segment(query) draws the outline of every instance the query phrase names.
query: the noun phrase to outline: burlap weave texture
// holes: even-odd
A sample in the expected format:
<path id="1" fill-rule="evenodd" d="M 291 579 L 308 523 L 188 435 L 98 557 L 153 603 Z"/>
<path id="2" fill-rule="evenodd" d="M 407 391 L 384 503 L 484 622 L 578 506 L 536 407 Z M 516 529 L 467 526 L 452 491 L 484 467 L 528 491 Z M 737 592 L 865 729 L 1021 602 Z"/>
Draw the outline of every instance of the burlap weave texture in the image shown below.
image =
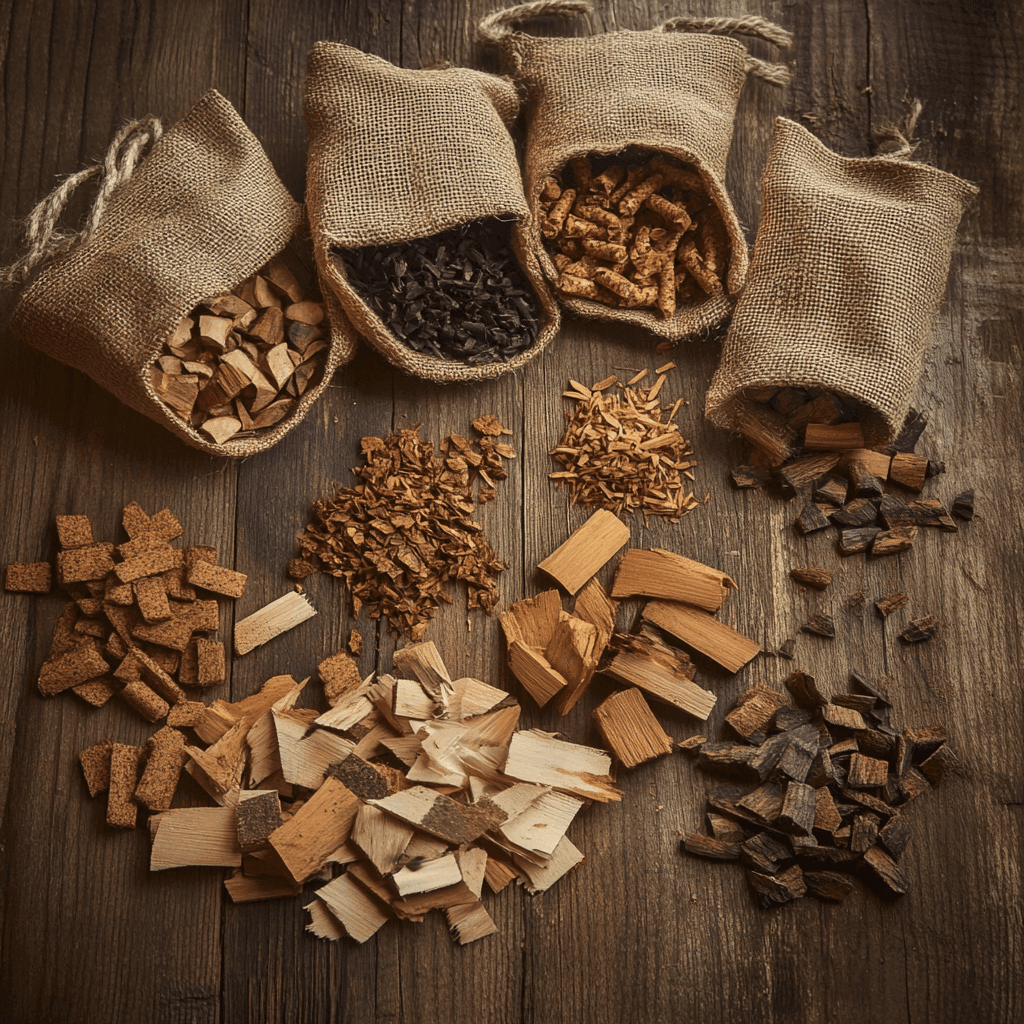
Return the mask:
<path id="1" fill-rule="evenodd" d="M 748 71 L 748 52 L 739 42 L 719 35 L 660 28 L 646 31 L 620 31 L 584 38 L 540 38 L 513 31 L 499 40 L 503 69 L 520 83 L 527 96 L 525 168 L 525 190 L 531 213 L 527 239 L 548 279 L 556 282 L 559 274 L 541 239 L 539 196 L 545 180 L 577 156 L 618 153 L 630 147 L 661 151 L 695 166 L 723 221 L 731 245 L 725 293 L 694 305 L 682 305 L 668 320 L 642 309 L 616 309 L 592 300 L 558 297 L 565 307 L 578 315 L 635 324 L 669 339 L 680 339 L 723 321 L 746 275 L 748 256 L 744 237 L 725 185 L 726 164 L 732 138 L 735 112 Z"/>
<path id="2" fill-rule="evenodd" d="M 334 294 L 351 322 L 391 363 L 411 374 L 440 382 L 469 381 L 494 377 L 518 368 L 541 351 L 557 333 L 560 313 L 533 254 L 523 247 L 518 228 L 513 230 L 513 248 L 542 308 L 542 331 L 532 347 L 507 361 L 473 366 L 416 352 L 398 339 L 349 283 L 340 260 L 332 256 L 331 249 L 389 245 L 428 237 L 462 224 L 486 218 L 522 221 L 528 213 L 515 151 L 507 126 L 517 116 L 519 105 L 515 88 L 507 79 L 466 68 L 407 70 L 342 44 L 320 42 L 311 50 L 305 89 L 305 113 L 309 128 L 307 205 L 318 268 L 324 286 Z"/>
<path id="3" fill-rule="evenodd" d="M 178 124 L 167 130 L 128 180 L 117 187 L 92 238 L 47 265 L 22 296 L 11 320 L 15 332 L 40 350 L 84 372 L 126 404 L 164 426 L 191 445 L 216 455 L 248 456 L 271 446 L 301 420 L 337 367 L 351 356 L 355 337 L 332 335 L 322 383 L 307 391 L 290 417 L 255 437 L 214 444 L 171 412 L 152 390 L 148 370 L 175 326 L 204 299 L 229 290 L 284 249 L 302 220 L 301 206 L 291 198 L 259 143 L 230 103 L 216 91 L 209 91 Z"/>
<path id="4" fill-rule="evenodd" d="M 974 186 L 940 170 L 907 160 L 889 157 L 847 158 L 832 152 L 800 125 L 779 117 L 762 180 L 763 206 L 748 279 L 736 309 L 706 401 L 707 418 L 730 429 L 748 404 L 742 392 L 748 388 L 795 386 L 834 392 L 862 403 L 866 410 L 865 435 L 870 446 L 886 445 L 901 427 L 919 378 L 928 336 L 945 289 L 956 231 L 966 204 L 978 192 Z"/>

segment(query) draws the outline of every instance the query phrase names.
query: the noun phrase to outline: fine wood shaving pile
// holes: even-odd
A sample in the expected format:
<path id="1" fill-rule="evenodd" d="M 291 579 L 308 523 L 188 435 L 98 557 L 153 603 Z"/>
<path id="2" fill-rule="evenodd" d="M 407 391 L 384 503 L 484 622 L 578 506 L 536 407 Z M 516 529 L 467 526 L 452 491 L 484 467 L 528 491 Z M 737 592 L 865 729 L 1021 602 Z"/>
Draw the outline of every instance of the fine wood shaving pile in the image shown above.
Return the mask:
<path id="1" fill-rule="evenodd" d="M 573 503 L 608 510 L 618 515 L 628 511 L 664 517 L 674 523 L 701 503 L 690 490 L 696 461 L 688 441 L 684 439 L 673 420 L 684 400 L 679 398 L 670 406 L 662 406 L 658 399 L 668 372 L 676 364 L 670 363 L 656 369 L 657 379 L 650 388 L 636 387 L 649 373 L 643 370 L 623 384 L 613 374 L 589 388 L 572 379 L 564 396 L 576 400 L 576 406 L 567 413 L 567 426 L 561 441 L 549 454 L 565 468 L 548 474 L 557 484 L 568 487 Z"/>

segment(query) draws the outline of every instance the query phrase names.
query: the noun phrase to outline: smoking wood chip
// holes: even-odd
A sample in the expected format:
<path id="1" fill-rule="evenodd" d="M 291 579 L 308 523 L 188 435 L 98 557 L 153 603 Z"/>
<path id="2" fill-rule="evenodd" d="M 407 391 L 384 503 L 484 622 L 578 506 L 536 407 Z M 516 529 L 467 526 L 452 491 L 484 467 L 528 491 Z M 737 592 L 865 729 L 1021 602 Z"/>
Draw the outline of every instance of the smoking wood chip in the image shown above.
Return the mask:
<path id="1" fill-rule="evenodd" d="M 547 661 L 555 672 L 571 686 L 577 687 L 585 676 L 592 675 L 596 667 L 600 652 L 595 650 L 598 639 L 598 630 L 594 625 L 574 615 L 562 612 L 558 623 L 544 653 Z"/>
<path id="2" fill-rule="evenodd" d="M 929 615 L 911 621 L 910 625 L 899 635 L 899 639 L 906 643 L 915 643 L 925 641 L 934 637 L 938 631 L 938 625 L 935 616 Z"/>
<path id="3" fill-rule="evenodd" d="M 348 873 L 340 876 L 329 884 L 316 891 L 316 895 L 333 919 L 341 925 L 345 934 L 358 943 L 363 943 L 373 936 L 392 917 L 386 908 Z M 335 938 L 329 922 L 321 915 L 314 914 L 313 904 L 305 909 L 310 910 L 312 919 L 309 929 L 320 937 Z"/>
<path id="4" fill-rule="evenodd" d="M 322 783 L 330 765 L 342 760 L 353 751 L 355 743 L 328 729 L 312 727 L 312 722 L 316 716 L 316 711 L 281 711 L 274 709 L 273 716 L 277 736 L 282 775 L 287 782 L 316 790 Z"/>
<path id="5" fill-rule="evenodd" d="M 592 714 L 593 720 L 605 743 L 627 769 L 672 752 L 672 740 L 663 730 L 638 689 L 633 688 L 613 694 L 595 708 Z"/>
<path id="6" fill-rule="evenodd" d="M 112 545 L 94 544 L 90 546 L 60 551 L 57 556 L 57 569 L 58 581 L 65 587 L 74 583 L 104 580 L 115 567 L 111 555 Z"/>
<path id="7" fill-rule="evenodd" d="M 310 914 L 310 921 L 306 926 L 306 931 L 319 938 L 336 941 L 346 937 L 347 933 L 341 923 L 321 900 L 317 898 L 303 908 Z M 364 892 L 364 897 L 369 898 Z M 300 892 L 302 887 L 298 887 Z"/>
<path id="8" fill-rule="evenodd" d="M 196 727 L 196 733 L 203 742 L 209 744 L 215 743 L 238 722 L 246 718 L 252 724 L 267 713 L 277 702 L 299 693 L 306 683 L 297 683 L 291 675 L 279 675 L 267 679 L 259 691 L 233 703 L 218 699 L 205 708 L 204 718 Z"/>
<path id="9" fill-rule="evenodd" d="M 435 645 L 429 642 L 411 644 L 394 652 L 393 661 L 396 668 L 416 678 L 436 706 L 438 717 L 447 714 L 451 697 L 454 691 L 452 681 Z"/>
<path id="10" fill-rule="evenodd" d="M 600 802 L 619 801 L 623 794 L 611 784 L 611 758 L 605 751 L 556 739 L 553 735 L 537 730 L 516 732 L 512 737 L 503 771 L 510 778 L 552 787 L 575 796 Z"/>
<path id="11" fill-rule="evenodd" d="M 479 900 L 470 904 L 461 904 L 446 908 L 445 912 L 449 927 L 461 945 L 465 945 L 497 932 L 497 926 L 483 905 Z"/>
<path id="12" fill-rule="evenodd" d="M 195 701 L 187 700 L 171 707 L 168 713 L 167 720 L 168 725 L 178 727 L 193 727 L 199 724 L 205 714 L 206 706 L 202 701 Z"/>
<path id="13" fill-rule="evenodd" d="M 52 696 L 68 688 L 99 678 L 109 672 L 110 667 L 91 643 L 81 642 L 66 653 L 49 659 L 41 666 L 38 681 L 39 690 L 45 696 Z"/>
<path id="14" fill-rule="evenodd" d="M 837 547 L 838 552 L 843 556 L 864 552 L 869 549 L 877 536 L 883 531 L 878 527 L 863 527 L 843 530 L 841 534 Z"/>
<path id="15" fill-rule="evenodd" d="M 716 860 L 729 861 L 738 860 L 741 852 L 739 844 L 735 842 L 729 842 L 715 837 L 703 835 L 699 833 L 689 833 L 682 838 L 681 843 L 684 851 L 689 854 Z"/>
<path id="16" fill-rule="evenodd" d="M 879 846 L 875 845 L 865 852 L 862 862 L 865 876 L 883 896 L 895 899 L 910 892 L 910 884 L 893 859 Z"/>
<path id="17" fill-rule="evenodd" d="M 597 578 L 590 580 L 577 595 L 573 611 L 575 617 L 591 624 L 597 630 L 590 661 L 581 677 L 557 694 L 555 704 L 558 713 L 564 716 L 575 706 L 589 685 L 602 655 L 614 631 L 617 602 L 611 599 Z"/>
<path id="18" fill-rule="evenodd" d="M 301 808 L 286 822 L 270 835 L 269 841 L 296 882 L 303 882 L 323 867 L 333 852 L 347 840 L 360 805 L 360 800 L 339 781 L 329 777 Z"/>
<path id="19" fill-rule="evenodd" d="M 815 486 L 812 493 L 812 498 L 816 503 L 838 507 L 845 504 L 848 487 L 847 481 L 840 477 L 830 475 L 827 479 Z"/>
<path id="20" fill-rule="evenodd" d="M 49 593 L 52 585 L 52 566 L 48 561 L 37 563 L 9 563 L 6 568 L 5 579 L 5 588 L 8 592 L 29 593 Z"/>
<path id="21" fill-rule="evenodd" d="M 871 544 L 871 554 L 875 557 L 894 554 L 907 550 L 912 546 L 918 529 L 917 526 L 896 528 L 877 534 Z"/>
<path id="22" fill-rule="evenodd" d="M 768 467 L 744 465 L 733 468 L 730 475 L 733 484 L 736 489 L 757 489 L 766 485 L 772 477 L 771 471 Z"/>
<path id="23" fill-rule="evenodd" d="M 523 599 L 514 603 L 500 617 L 500 622 L 509 646 L 517 642 L 541 652 L 546 649 L 560 620 L 562 609 L 558 590 L 548 590 L 530 599 Z"/>
<path id="24" fill-rule="evenodd" d="M 147 755 L 145 767 L 135 792 L 136 801 L 151 811 L 165 811 L 169 809 L 177 788 L 185 757 L 185 740 L 183 734 L 171 726 L 164 726 L 149 739 L 146 749 Z"/>
<path id="25" fill-rule="evenodd" d="M 753 871 L 747 871 L 748 883 L 760 907 L 764 907 L 785 903 L 803 897 L 807 890 L 802 871 L 797 864 L 773 876 Z"/>
<path id="26" fill-rule="evenodd" d="M 241 790 L 236 808 L 237 824 L 237 839 L 239 846 L 244 853 L 266 848 L 269 844 L 269 838 L 282 824 L 280 800 L 278 790 Z"/>
<path id="27" fill-rule="evenodd" d="M 170 709 L 170 705 L 145 683 L 140 679 L 129 683 L 117 692 L 118 696 L 147 720 L 154 723 L 166 717 Z"/>
<path id="28" fill-rule="evenodd" d="M 864 449 L 864 438 L 862 426 L 858 421 L 832 424 L 818 423 L 808 423 L 806 427 L 804 445 L 807 450 L 832 451 Z"/>
<path id="29" fill-rule="evenodd" d="M 521 850 L 547 857 L 552 855 L 575 816 L 584 806 L 585 802 L 561 792 L 541 789 L 540 793 L 520 812 L 511 817 L 497 829 L 503 837 Z M 502 794 L 498 794 L 493 799 L 498 802 Z"/>
<path id="30" fill-rule="evenodd" d="M 360 807 L 352 829 L 351 839 L 380 873 L 386 875 L 393 873 L 414 834 L 413 828 L 377 807 L 365 803 Z"/>
<path id="31" fill-rule="evenodd" d="M 784 705 L 783 695 L 774 691 L 758 687 L 747 691 L 741 696 L 725 719 L 738 734 L 751 743 L 762 743 L 778 709 Z"/>
<path id="32" fill-rule="evenodd" d="M 235 870 L 229 878 L 225 880 L 225 887 L 233 903 L 246 903 L 283 898 L 300 894 L 303 888 L 286 877 L 276 876 L 259 876 L 249 877 L 244 874 L 245 859 L 243 857 L 243 868 Z"/>
<path id="33" fill-rule="evenodd" d="M 685 557 L 663 549 L 650 550 L 631 548 L 626 551 L 617 568 L 611 593 L 611 597 L 641 596 L 681 602 L 701 608 L 709 612 L 717 612 L 731 589 L 737 588 L 735 582 L 725 574 Z"/>
<path id="34" fill-rule="evenodd" d="M 857 731 L 867 729 L 867 724 L 862 715 L 855 710 L 832 704 L 826 704 L 821 707 L 821 716 L 827 724 Z"/>
<path id="35" fill-rule="evenodd" d="M 222 684 L 226 681 L 226 658 L 224 644 L 207 638 L 199 637 L 195 639 L 196 663 L 196 675 L 194 685 L 204 688 Z"/>
<path id="36" fill-rule="evenodd" d="M 808 894 L 822 900 L 833 902 L 841 902 L 852 892 L 853 882 L 848 876 L 837 872 L 821 871 L 823 872 L 804 872 L 804 879 Z"/>
<path id="37" fill-rule="evenodd" d="M 665 630 L 689 646 L 709 657 L 728 671 L 735 673 L 760 652 L 759 644 L 716 619 L 707 612 L 677 603 L 656 600 L 648 602 L 643 611 L 643 619 Z"/>
<path id="38" fill-rule="evenodd" d="M 506 813 L 487 799 L 471 805 L 462 804 L 440 792 L 421 786 L 415 786 L 379 800 L 371 801 L 372 805 L 429 834 L 454 845 L 462 845 L 470 842 L 504 822 Z"/>
<path id="39" fill-rule="evenodd" d="M 802 632 L 830 639 L 834 639 L 836 634 L 834 621 L 831 616 L 824 613 L 816 613 L 801 626 Z"/>
<path id="40" fill-rule="evenodd" d="M 818 504 L 812 502 L 805 505 L 794 523 L 795 529 L 802 534 L 806 535 L 828 527 L 830 525 L 829 520 Z"/>
<path id="41" fill-rule="evenodd" d="M 321 661 L 316 668 L 323 685 L 325 698 L 330 706 L 334 707 L 361 687 L 362 681 L 357 664 L 352 657 L 344 652 L 340 652 Z"/>
<path id="42" fill-rule="evenodd" d="M 357 656 L 361 654 L 363 649 L 363 639 L 361 633 L 355 629 L 350 629 L 349 636 L 347 643 L 348 648 L 352 655 Z"/>
<path id="43" fill-rule="evenodd" d="M 133 799 L 144 754 L 144 748 L 114 742 L 112 746 L 111 753 L 110 776 L 106 821 L 109 826 L 120 828 L 134 828 L 136 823 L 137 805 Z"/>
<path id="44" fill-rule="evenodd" d="M 974 518 L 975 512 L 975 493 L 973 489 L 968 489 L 955 496 L 952 502 L 950 511 L 953 516 L 964 521 L 970 521 Z"/>
<path id="45" fill-rule="evenodd" d="M 155 828 L 150 864 L 150 871 L 156 871 L 189 866 L 210 866 L 241 867 L 243 853 L 237 843 L 236 828 L 236 813 L 234 807 L 194 807 L 167 810 L 149 820 L 151 829 Z"/>
<path id="46" fill-rule="evenodd" d="M 629 540 L 630 529 L 612 513 L 604 509 L 598 509 L 583 525 L 576 529 L 564 543 L 539 564 L 538 568 L 560 583 L 569 593 L 574 594 Z"/>
<path id="47" fill-rule="evenodd" d="M 400 895 L 404 897 L 420 893 L 429 892 L 455 885 L 463 881 L 462 873 L 454 853 L 449 853 L 434 859 L 416 863 L 415 868 L 410 864 L 392 874 L 392 881 Z"/>
<path id="48" fill-rule="evenodd" d="M 212 592 L 236 599 L 242 597 L 247 579 L 246 575 L 200 559 L 190 567 L 187 574 L 188 582 L 193 585 Z"/>
<path id="49" fill-rule="evenodd" d="M 94 542 L 91 522 L 88 516 L 71 514 L 73 515 L 59 515 L 55 517 L 59 544 L 64 549 L 72 549 L 92 546 Z"/>
<path id="50" fill-rule="evenodd" d="M 617 652 L 602 672 L 618 682 L 639 688 L 646 694 L 703 720 L 707 719 L 716 701 L 716 696 L 692 682 L 693 666 L 688 656 L 665 643 L 654 630 L 646 629 L 636 634 L 616 634 L 611 641 Z"/>
<path id="51" fill-rule="evenodd" d="M 927 476 L 928 460 L 921 456 L 911 453 L 899 452 L 893 456 L 889 471 L 889 480 L 914 491 L 921 491 Z"/>
<path id="52" fill-rule="evenodd" d="M 889 477 L 891 459 L 890 455 L 874 451 L 870 449 L 858 449 L 844 452 L 839 463 L 840 468 L 849 472 L 849 468 L 854 462 L 859 463 L 863 468 L 861 472 L 866 471 L 868 475 L 882 481 L 886 481 Z"/>
<path id="53" fill-rule="evenodd" d="M 294 592 L 290 592 L 236 623 L 234 645 L 236 655 L 243 655 L 317 614 L 305 596 Z"/>
<path id="54" fill-rule="evenodd" d="M 79 758 L 90 796 L 94 797 L 109 788 L 111 776 L 111 758 L 113 745 L 110 740 L 104 739 L 81 751 Z"/>
<path id="55" fill-rule="evenodd" d="M 172 616 L 171 608 L 168 599 L 166 584 L 163 578 L 158 576 L 153 576 L 136 580 L 132 585 L 137 605 L 144 620 L 148 623 L 156 623 L 170 620 Z"/>
<path id="56" fill-rule="evenodd" d="M 832 581 L 832 574 L 822 567 L 816 566 L 807 566 L 805 567 L 796 567 L 790 570 L 790 576 L 797 582 L 818 590 L 825 590 Z"/>
<path id="57" fill-rule="evenodd" d="M 567 837 L 563 837 L 548 860 L 542 864 L 537 864 L 518 855 L 513 856 L 516 866 L 525 877 L 522 882 L 527 891 L 533 895 L 547 890 L 571 870 L 581 864 L 585 858 L 583 854 Z"/>

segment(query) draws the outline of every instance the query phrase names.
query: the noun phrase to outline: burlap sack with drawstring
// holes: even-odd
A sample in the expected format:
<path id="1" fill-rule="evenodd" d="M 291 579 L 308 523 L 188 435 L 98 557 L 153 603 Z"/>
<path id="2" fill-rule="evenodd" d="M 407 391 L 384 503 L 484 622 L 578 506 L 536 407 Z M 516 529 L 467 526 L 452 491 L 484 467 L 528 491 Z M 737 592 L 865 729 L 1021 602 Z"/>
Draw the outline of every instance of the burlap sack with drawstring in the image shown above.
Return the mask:
<path id="1" fill-rule="evenodd" d="M 799 124 L 779 117 L 762 180 L 763 207 L 747 284 L 736 308 L 706 401 L 706 414 L 715 424 L 735 430 L 754 404 L 744 395 L 745 389 L 792 386 L 833 392 L 862 404 L 866 442 L 871 448 L 886 445 L 899 432 L 918 381 L 928 336 L 945 289 L 955 235 L 963 210 L 978 190 L 974 186 L 938 169 L 898 157 L 848 158 L 833 153 Z"/>
<path id="2" fill-rule="evenodd" d="M 91 237 L 49 262 L 21 297 L 11 320 L 14 332 L 45 353 L 84 372 L 126 404 L 164 426 L 191 445 L 215 455 L 248 456 L 270 447 L 302 419 L 340 364 L 350 359 L 356 340 L 350 328 L 339 331 L 340 311 L 335 310 L 323 379 L 305 393 L 290 416 L 254 437 L 214 444 L 169 410 L 153 391 L 149 369 L 179 321 L 204 299 L 229 290 L 283 250 L 302 222 L 302 211 L 283 185 L 258 141 L 223 95 L 210 90 L 179 123 L 167 130 L 127 180 L 116 186 Z"/>
<path id="3" fill-rule="evenodd" d="M 517 226 L 512 231 L 513 248 L 524 273 L 536 293 L 541 331 L 533 346 L 505 361 L 472 365 L 417 352 L 398 339 L 347 279 L 343 263 L 331 250 L 395 244 L 428 237 L 465 223 L 487 218 L 522 221 L 527 211 L 515 149 L 507 127 L 517 116 L 518 100 L 514 86 L 500 77 L 465 68 L 414 70 L 398 68 L 379 58 L 341 44 L 321 42 L 311 50 L 305 87 L 305 113 L 309 128 L 306 200 L 318 269 L 324 289 L 334 295 L 355 327 L 394 365 L 411 374 L 439 382 L 482 380 L 515 370 L 542 351 L 559 330 L 559 311 L 533 255 L 522 246 Z"/>
<path id="4" fill-rule="evenodd" d="M 573 14 L 589 10 L 589 3 L 548 1 L 497 12 L 480 23 L 478 35 L 499 46 L 503 71 L 518 83 L 526 95 L 525 189 L 531 215 L 526 227 L 528 244 L 551 282 L 560 276 L 542 240 L 540 194 L 546 178 L 562 169 L 572 158 L 592 154 L 612 155 L 632 147 L 663 152 L 695 167 L 708 195 L 720 214 L 729 240 L 729 266 L 723 294 L 679 307 L 668 320 L 646 309 L 618 309 L 593 300 L 557 296 L 564 307 L 581 316 L 637 325 L 674 341 L 720 323 L 729 313 L 746 276 L 748 257 L 746 242 L 724 182 L 737 104 L 748 74 L 755 74 L 779 85 L 789 81 L 789 69 L 753 59 L 743 45 L 718 33 L 754 34 L 782 46 L 789 43 L 789 34 L 761 18 L 678 18 L 648 31 L 620 31 L 584 38 L 542 38 L 511 30 L 511 26 L 538 16 Z"/>

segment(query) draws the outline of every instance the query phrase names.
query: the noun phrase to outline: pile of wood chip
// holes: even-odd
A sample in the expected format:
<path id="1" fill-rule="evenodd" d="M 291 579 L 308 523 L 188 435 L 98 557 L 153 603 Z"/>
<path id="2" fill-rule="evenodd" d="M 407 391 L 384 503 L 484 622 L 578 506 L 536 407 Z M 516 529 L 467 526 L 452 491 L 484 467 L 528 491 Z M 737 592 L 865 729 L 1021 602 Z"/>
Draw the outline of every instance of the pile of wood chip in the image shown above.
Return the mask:
<path id="1" fill-rule="evenodd" d="M 170 542 L 184 533 L 176 516 L 166 508 L 150 516 L 134 501 L 124 509 L 122 521 L 128 540 L 120 544 L 94 541 L 91 521 L 85 515 L 60 515 L 55 519 L 60 548 L 56 564 L 58 582 L 71 599 L 60 614 L 47 661 L 41 667 L 38 682 L 39 692 L 48 697 L 70 690 L 91 705 L 100 706 L 115 695 L 152 723 L 166 718 L 171 724 L 188 725 L 205 709 L 202 702 L 190 699 L 184 688 L 207 688 L 225 682 L 225 645 L 211 637 L 221 626 L 217 598 L 237 599 L 244 591 L 246 576 L 217 564 L 217 549 L 206 546 L 173 547 Z M 38 593 L 50 590 L 50 563 L 15 564 L 7 566 L 7 589 Z"/>
<path id="2" fill-rule="evenodd" d="M 831 527 L 839 529 L 837 551 L 844 556 L 861 553 L 882 556 L 907 551 L 913 544 L 920 528 L 934 528 L 954 533 L 959 529 L 955 518 L 968 522 L 974 515 L 974 490 L 962 491 L 952 501 L 952 516 L 938 499 L 905 500 L 897 491 L 921 493 L 927 480 L 945 471 L 945 465 L 913 452 L 927 422 L 923 414 L 912 409 L 897 440 L 884 452 L 865 448 L 862 424 L 852 419 L 850 407 L 831 394 L 816 394 L 792 387 L 773 392 L 763 418 L 772 417 L 770 430 L 759 420 L 751 424 L 746 434 L 756 443 L 750 463 L 732 471 L 733 484 L 741 489 L 767 487 L 788 500 L 809 488 L 811 500 L 804 503 L 793 527 L 803 536 Z M 802 445 L 796 447 L 799 431 L 803 431 Z"/>
<path id="3" fill-rule="evenodd" d="M 275 257 L 259 273 L 244 280 L 230 292 L 206 299 L 188 316 L 184 317 L 164 344 L 162 352 L 149 370 L 154 392 L 176 416 L 188 422 L 216 443 L 253 436 L 286 418 L 310 385 L 316 383 L 324 365 L 328 343 L 320 326 L 325 316 L 322 305 L 307 298 L 303 287 L 284 261 Z"/>
<path id="4" fill-rule="evenodd" d="M 623 384 L 613 375 L 588 387 L 572 379 L 564 396 L 577 402 L 568 414 L 564 436 L 550 454 L 564 469 L 548 474 L 557 483 L 568 488 L 573 503 L 605 509 L 615 513 L 634 512 L 664 517 L 674 522 L 700 505 L 690 489 L 696 463 L 690 446 L 673 420 L 684 400 L 679 398 L 670 406 L 661 406 L 659 398 L 667 373 L 676 365 L 670 362 L 656 369 L 657 379 L 650 388 L 637 387 L 649 372 L 643 369 Z"/>
<path id="5" fill-rule="evenodd" d="M 432 642 L 405 647 L 394 655 L 397 675 L 361 680 L 354 660 L 341 652 L 318 665 L 327 711 L 294 707 L 306 684 L 284 675 L 269 679 L 258 693 L 234 703 L 216 701 L 193 726 L 205 749 L 166 726 L 143 749 L 103 740 L 80 754 L 90 794 L 108 793 L 108 822 L 131 828 L 139 804 L 159 812 L 149 818 L 152 871 L 192 865 L 233 868 L 225 885 L 233 901 L 244 902 L 297 895 L 308 882 L 324 882 L 307 905 L 310 932 L 323 938 L 365 941 L 390 920 L 420 922 L 430 910 L 443 910 L 453 933 L 463 945 L 498 930 L 482 902 L 484 882 L 495 893 L 515 879 L 533 895 L 547 889 L 585 858 L 565 834 L 574 817 L 588 804 L 622 799 L 611 779 L 611 757 L 603 750 L 566 742 L 547 732 L 517 730 L 520 708 L 508 693 L 473 678 L 452 679 Z M 183 764 L 212 800 L 213 806 L 170 808 Z"/>
<path id="6" fill-rule="evenodd" d="M 958 763 L 941 725 L 899 731 L 889 722 L 890 705 L 882 688 L 855 672 L 852 679 L 862 692 L 839 695 L 828 701 L 819 691 L 813 677 L 797 670 L 784 681 L 795 703 L 788 703 L 782 693 L 758 687 L 743 694 L 725 720 L 742 742 L 708 742 L 698 736 L 679 745 L 696 754 L 699 768 L 737 779 L 710 792 L 707 815 L 711 835 L 687 834 L 681 844 L 687 853 L 719 860 L 738 860 L 745 866 L 751 891 L 761 908 L 788 902 L 808 894 L 830 901 L 841 901 L 852 891 L 854 871 L 885 898 L 896 899 L 909 891 L 909 883 L 898 863 L 913 835 L 905 813 L 907 804 L 943 779 Z"/>
<path id="7" fill-rule="evenodd" d="M 678 305 L 695 304 L 722 293 L 730 246 L 721 217 L 696 169 L 665 155 L 632 148 L 614 156 L 591 155 L 574 158 L 557 176 L 546 178 L 539 199 L 545 215 L 540 227 L 560 276 L 555 286 L 566 296 L 583 298 L 622 308 L 657 308 L 666 320 L 674 314 Z"/>
<path id="8" fill-rule="evenodd" d="M 455 433 L 442 439 L 440 455 L 419 433 L 419 425 L 384 438 L 366 437 L 360 442 L 365 464 L 352 470 L 362 481 L 353 488 L 342 488 L 314 503 L 312 519 L 300 539 L 300 555 L 289 563 L 288 573 L 299 580 L 322 568 L 347 582 L 355 614 L 365 605 L 372 617 L 385 616 L 395 630 L 420 640 L 436 607 L 451 600 L 444 588 L 447 583 L 461 580 L 467 585 L 467 606 L 492 614 L 497 597 L 496 575 L 505 569 L 483 534 L 483 527 L 474 517 L 474 481 L 478 481 L 476 503 L 482 504 L 496 497 L 495 482 L 508 476 L 502 461 L 516 457 L 513 448 L 499 439 L 510 432 L 488 413 L 473 421 L 473 428 L 480 436 L 475 442 Z"/>
<path id="9" fill-rule="evenodd" d="M 599 510 L 538 566 L 577 599 L 571 613 L 564 610 L 557 589 L 514 603 L 501 617 L 511 671 L 541 707 L 551 702 L 562 716 L 576 706 L 597 672 L 629 688 L 612 694 L 592 712 L 595 725 L 621 765 L 630 769 L 672 751 L 671 742 L 647 703 L 647 697 L 706 721 L 716 702 L 716 696 L 694 682 L 695 669 L 688 653 L 665 642 L 662 631 L 735 673 L 759 653 L 760 646 L 715 617 L 736 584 L 727 574 L 664 549 L 628 549 L 618 564 L 610 596 L 594 576 L 629 539 L 629 531 L 610 512 Z M 619 598 L 650 597 L 634 632 L 614 632 Z"/>

